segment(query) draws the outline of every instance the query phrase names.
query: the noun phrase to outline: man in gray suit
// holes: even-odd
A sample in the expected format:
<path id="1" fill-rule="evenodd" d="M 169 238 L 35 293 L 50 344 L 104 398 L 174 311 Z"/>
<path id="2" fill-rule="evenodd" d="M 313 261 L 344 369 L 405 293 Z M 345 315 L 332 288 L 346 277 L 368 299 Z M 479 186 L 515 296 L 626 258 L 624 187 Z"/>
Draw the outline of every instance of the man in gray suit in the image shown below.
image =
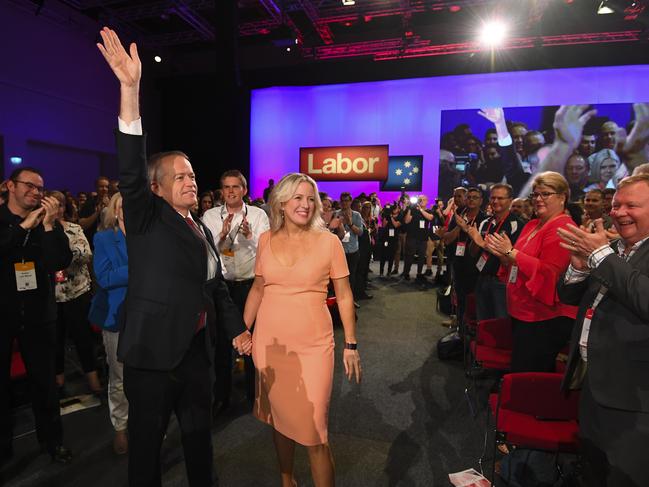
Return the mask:
<path id="1" fill-rule="evenodd" d="M 601 219 L 596 221 L 595 230 L 591 233 L 572 227 L 559 231 L 563 247 L 572 251 L 571 264 L 558 286 L 559 297 L 565 303 L 580 306 L 572 337 L 570 355 L 563 388 L 582 388 L 579 413 L 581 445 L 584 462 L 585 486 L 647 486 L 647 446 L 649 442 L 649 242 L 649 175 L 627 177 L 619 183 L 610 214 L 621 238 L 608 243 Z"/>

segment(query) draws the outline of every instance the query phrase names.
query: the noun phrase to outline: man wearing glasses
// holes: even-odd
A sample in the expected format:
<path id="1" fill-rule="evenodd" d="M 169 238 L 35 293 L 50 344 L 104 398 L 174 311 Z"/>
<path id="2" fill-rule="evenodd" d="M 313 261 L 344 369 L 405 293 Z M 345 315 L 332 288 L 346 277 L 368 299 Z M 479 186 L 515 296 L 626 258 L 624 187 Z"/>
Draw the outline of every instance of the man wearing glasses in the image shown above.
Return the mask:
<path id="1" fill-rule="evenodd" d="M 3 323 L 0 327 L 0 363 L 4 369 L 0 373 L 0 462 L 8 460 L 12 457 L 12 416 L 9 410 L 10 361 L 14 340 L 17 340 L 30 382 L 32 402 L 38 440 L 55 462 L 68 463 L 72 457 L 71 452 L 62 445 L 62 429 L 54 366 L 56 308 L 53 277 L 55 272 L 68 267 L 72 259 L 68 240 L 61 226 L 55 222 L 59 204 L 55 197 L 43 197 L 43 180 L 38 170 L 25 167 L 14 171 L 7 182 L 8 200 L 0 209 L 0 306 L 3 310 Z"/>
<path id="2" fill-rule="evenodd" d="M 524 225 L 520 219 L 510 211 L 513 190 L 510 185 L 500 183 L 492 186 L 490 193 L 490 203 L 493 213 L 491 217 L 482 221 L 479 226 L 470 226 L 461 220 L 459 225 L 469 236 L 472 241 L 469 247 L 469 252 L 473 255 L 480 255 L 475 265 L 479 273 L 475 287 L 477 320 L 506 317 L 508 316 L 506 301 L 506 284 L 497 277 L 500 266 L 500 258 L 487 250 L 485 240 L 488 235 L 496 233 L 502 235 L 507 235 L 511 242 L 515 243 Z"/>

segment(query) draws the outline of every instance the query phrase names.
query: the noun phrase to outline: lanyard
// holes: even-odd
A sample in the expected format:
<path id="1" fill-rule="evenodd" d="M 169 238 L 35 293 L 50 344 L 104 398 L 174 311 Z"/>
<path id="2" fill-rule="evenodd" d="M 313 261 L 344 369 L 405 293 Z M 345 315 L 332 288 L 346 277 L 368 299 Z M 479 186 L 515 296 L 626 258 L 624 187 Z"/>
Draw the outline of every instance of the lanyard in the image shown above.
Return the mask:
<path id="1" fill-rule="evenodd" d="M 510 214 L 510 212 L 508 212 L 501 220 L 494 232 L 494 233 L 498 234 L 500 230 L 505 221 L 507 220 Z M 489 234 L 492 224 L 496 221 L 494 216 L 494 218 L 490 220 L 489 224 L 486 231 L 485 236 Z"/>

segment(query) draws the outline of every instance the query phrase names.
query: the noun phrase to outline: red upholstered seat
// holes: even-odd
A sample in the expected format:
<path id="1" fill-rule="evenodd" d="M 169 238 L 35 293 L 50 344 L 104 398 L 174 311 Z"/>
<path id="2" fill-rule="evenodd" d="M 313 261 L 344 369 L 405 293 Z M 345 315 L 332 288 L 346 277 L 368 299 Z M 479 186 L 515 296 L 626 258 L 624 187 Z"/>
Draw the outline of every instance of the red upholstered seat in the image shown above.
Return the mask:
<path id="1" fill-rule="evenodd" d="M 578 442 L 578 412 L 579 394 L 576 390 L 564 395 L 560 390 L 562 375 L 554 373 L 514 373 L 503 376 L 496 414 L 496 430 L 505 435 L 507 441 L 521 447 L 554 451 L 576 451 Z"/>
<path id="2" fill-rule="evenodd" d="M 502 370 L 509 370 L 511 362 L 511 350 L 500 349 L 478 344 L 473 340 L 471 343 L 471 351 L 475 360 L 482 368 Z"/>
<path id="3" fill-rule="evenodd" d="M 26 369 L 20 353 L 18 345 L 16 341 L 14 340 L 12 353 L 12 357 L 10 369 L 10 376 L 11 380 L 16 380 L 26 376 Z"/>
<path id="4" fill-rule="evenodd" d="M 330 308 L 334 307 L 337 303 L 336 298 L 336 296 L 331 296 L 326 298 L 326 303 L 329 308 Z"/>

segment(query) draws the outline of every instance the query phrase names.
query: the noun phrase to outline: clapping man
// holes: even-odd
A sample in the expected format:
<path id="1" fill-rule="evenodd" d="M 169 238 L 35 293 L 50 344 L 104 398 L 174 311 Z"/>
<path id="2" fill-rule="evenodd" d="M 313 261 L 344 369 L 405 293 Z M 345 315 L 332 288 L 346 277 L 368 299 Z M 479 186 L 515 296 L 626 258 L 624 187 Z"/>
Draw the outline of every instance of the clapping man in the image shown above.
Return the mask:
<path id="1" fill-rule="evenodd" d="M 114 31 L 104 28 L 101 32 L 103 43 L 97 45 L 120 83 L 119 129 L 116 134 L 120 180 L 129 262 L 129 284 L 123 312 L 117 357 L 124 363 L 124 386 L 129 405 L 129 484 L 133 487 L 161 485 L 160 450 L 172 410 L 176 413 L 181 431 L 189 486 L 213 486 L 211 426 L 211 366 L 215 326 L 225 327 L 239 353 L 250 353 L 251 340 L 239 311 L 232 301 L 221 273 L 221 264 L 210 231 L 192 217 L 189 210 L 197 204 L 197 187 L 191 163 L 183 152 L 175 151 L 152 156 L 147 165 L 145 158 L 146 148 L 139 111 L 139 92 L 141 65 L 135 44 L 130 45 L 130 55 L 126 52 Z"/>
<path id="2" fill-rule="evenodd" d="M 71 452 L 62 445 L 62 429 L 57 389 L 55 381 L 56 319 L 57 310 L 54 293 L 54 276 L 57 271 L 68 267 L 72 259 L 68 239 L 61 226 L 56 223 L 59 204 L 55 197 L 43 197 L 43 179 L 37 169 L 25 167 L 14 171 L 7 182 L 8 202 L 0 207 L 0 275 L 0 306 L 3 311 L 2 324 L 0 328 L 0 363 L 4 369 L 0 371 L 0 461 L 9 459 L 12 454 L 12 416 L 9 410 L 9 398 L 10 362 L 14 339 L 18 342 L 29 380 L 37 437 L 44 450 L 48 451 L 54 461 L 67 464 L 72 458 Z"/>
<path id="3" fill-rule="evenodd" d="M 224 205 L 206 211 L 202 218 L 203 222 L 216 238 L 217 247 L 223 266 L 223 274 L 232 298 L 242 314 L 247 297 L 255 277 L 254 271 L 259 236 L 270 228 L 268 218 L 264 210 L 244 203 L 243 198 L 248 191 L 246 178 L 237 169 L 224 172 L 220 179 Z M 229 405 L 232 383 L 232 357 L 230 341 L 224 329 L 219 329 L 217 336 L 216 354 L 215 358 L 214 413 L 218 413 L 226 409 Z M 254 401 L 254 384 L 255 372 L 252 360 L 249 356 L 245 356 L 246 396 L 251 405 Z"/>
<path id="4" fill-rule="evenodd" d="M 563 388 L 581 388 L 579 420 L 585 484 L 591 487 L 638 487 L 647 485 L 646 460 L 646 447 L 649 442 L 649 309 L 647 297 L 649 288 L 649 175 L 637 175 L 622 180 L 614 197 L 611 218 L 621 237 L 610 244 L 601 220 L 596 220 L 593 233 L 571 226 L 559 232 L 563 247 L 571 251 L 571 264 L 559 283 L 558 294 L 563 303 L 580 306 L 573 331 L 567 368 Z"/>

